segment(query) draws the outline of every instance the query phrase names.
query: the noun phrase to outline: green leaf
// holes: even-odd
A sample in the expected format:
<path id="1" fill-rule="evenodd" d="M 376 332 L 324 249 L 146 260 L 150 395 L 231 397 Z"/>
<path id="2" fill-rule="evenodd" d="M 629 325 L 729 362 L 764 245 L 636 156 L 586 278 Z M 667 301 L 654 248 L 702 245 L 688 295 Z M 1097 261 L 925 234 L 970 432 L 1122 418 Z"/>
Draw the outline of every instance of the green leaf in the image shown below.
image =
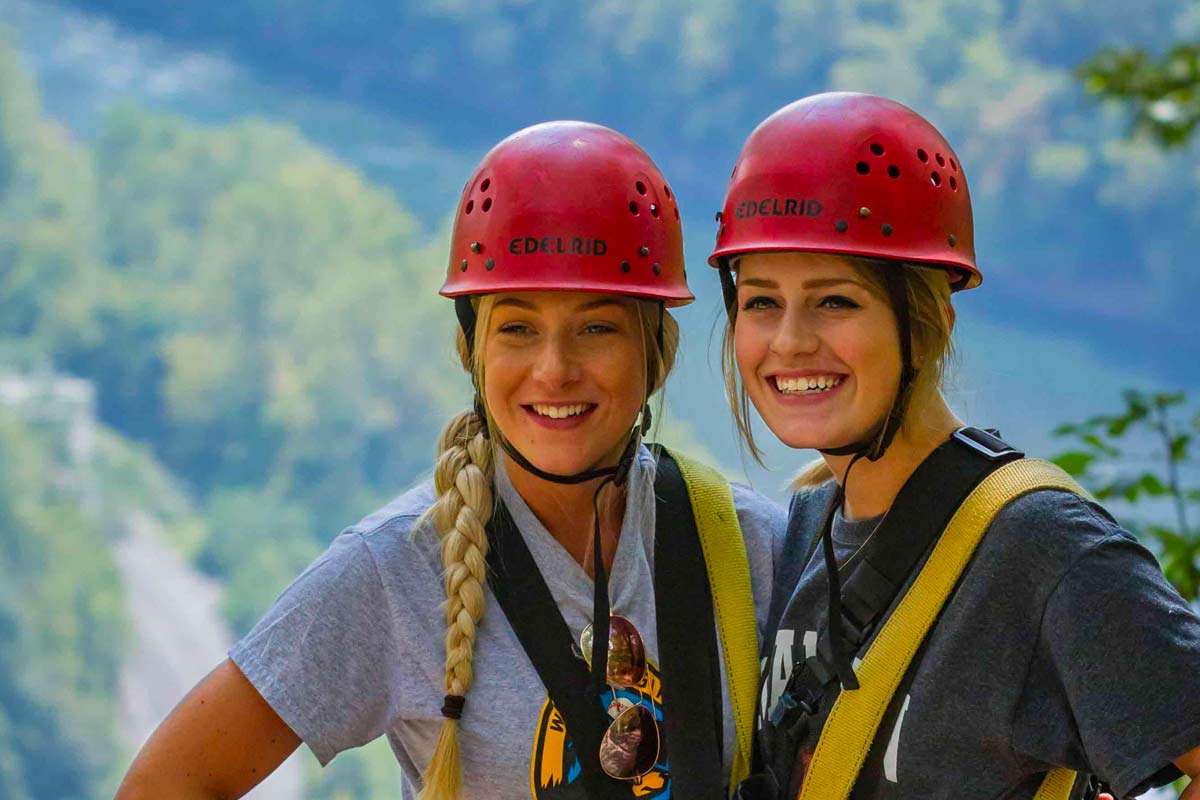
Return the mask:
<path id="1" fill-rule="evenodd" d="M 1077 433 L 1081 429 L 1078 425 L 1067 423 L 1058 426 L 1051 432 L 1051 436 L 1060 437 Z M 1200 422 L 1200 417 L 1198 417 L 1198 422 Z"/>
<path id="2" fill-rule="evenodd" d="M 1195 502 L 1200 502 L 1200 489 L 1192 489 L 1184 492 L 1184 496 L 1188 501 Z"/>
<path id="3" fill-rule="evenodd" d="M 1164 409 L 1184 402 L 1184 392 L 1174 392 L 1172 393 L 1160 393 L 1153 396 L 1153 403 L 1155 407 Z"/>
<path id="4" fill-rule="evenodd" d="M 1070 475 L 1076 477 L 1085 473 L 1088 467 L 1096 458 L 1095 454 L 1079 451 L 1072 451 L 1058 455 L 1052 461 Z"/>
<path id="5" fill-rule="evenodd" d="M 1129 415 L 1115 418 L 1109 423 L 1107 430 L 1108 435 L 1112 437 L 1121 437 L 1134 419 Z"/>
<path id="6" fill-rule="evenodd" d="M 1161 496 L 1167 494 L 1167 488 L 1156 475 L 1146 472 L 1139 478 L 1138 485 L 1140 490 L 1151 496 Z"/>
<path id="7" fill-rule="evenodd" d="M 1172 438 L 1170 445 L 1170 460 L 1174 462 L 1180 462 L 1186 460 L 1188 447 L 1191 437 L 1187 434 L 1181 434 Z"/>
<path id="8" fill-rule="evenodd" d="M 1120 456 L 1120 451 L 1102 440 L 1096 434 L 1087 434 L 1082 437 L 1083 441 L 1104 455 L 1115 458 Z"/>

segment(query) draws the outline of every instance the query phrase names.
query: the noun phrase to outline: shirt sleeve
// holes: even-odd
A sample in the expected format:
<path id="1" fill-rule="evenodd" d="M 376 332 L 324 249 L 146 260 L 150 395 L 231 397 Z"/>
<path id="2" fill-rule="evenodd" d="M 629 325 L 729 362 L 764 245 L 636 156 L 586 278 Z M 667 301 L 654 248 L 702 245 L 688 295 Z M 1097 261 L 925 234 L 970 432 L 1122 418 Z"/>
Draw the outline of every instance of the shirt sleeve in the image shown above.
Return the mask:
<path id="1" fill-rule="evenodd" d="M 1200 620 L 1163 575 L 1154 556 L 1089 503 L 1077 499 L 1063 513 L 1066 535 L 1096 536 L 1065 573 L 1047 601 L 1036 648 L 1021 698 L 1014 730 L 1018 748 L 1049 763 L 1081 766 L 1111 784 L 1118 797 L 1130 796 L 1179 776 L 1171 761 L 1200 744 Z M 1106 535 L 1096 535 L 1097 528 L 1108 528 Z"/>
<path id="2" fill-rule="evenodd" d="M 230 652 L 230 658 L 293 731 L 308 745 L 323 766 L 339 752 L 369 742 L 386 731 L 397 707 L 389 666 L 401 663 L 392 617 L 375 561 L 360 533 L 345 532 L 283 592 L 261 621 Z"/>
<path id="3" fill-rule="evenodd" d="M 784 510 L 774 502 L 744 485 L 733 483 L 731 487 L 739 523 L 745 544 L 755 605 L 757 623 L 760 641 L 764 634 L 767 621 L 767 613 L 772 594 L 775 561 L 786 527 L 786 518 Z"/>

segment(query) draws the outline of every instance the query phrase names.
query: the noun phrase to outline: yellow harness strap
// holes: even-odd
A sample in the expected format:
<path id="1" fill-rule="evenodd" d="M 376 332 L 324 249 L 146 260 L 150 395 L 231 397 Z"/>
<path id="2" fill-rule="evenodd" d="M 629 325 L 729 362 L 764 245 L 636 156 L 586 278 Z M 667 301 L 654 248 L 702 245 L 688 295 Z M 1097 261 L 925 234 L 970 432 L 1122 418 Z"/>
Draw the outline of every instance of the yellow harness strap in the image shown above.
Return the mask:
<path id="1" fill-rule="evenodd" d="M 755 609 L 745 548 L 729 484 L 716 470 L 671 451 L 686 484 L 706 564 L 714 611 L 720 638 L 730 699 L 735 719 L 736 742 L 730 787 L 737 786 L 749 773 L 751 761 L 751 744 L 758 677 L 758 636 Z"/>
<path id="2" fill-rule="evenodd" d="M 840 693 L 825 724 L 799 794 L 799 800 L 843 800 L 848 797 L 870 749 L 880 723 L 906 670 L 993 519 L 1007 504 L 1028 493 L 1043 489 L 1057 489 L 1087 495 L 1063 470 L 1048 462 L 1023 458 L 1000 467 L 974 489 L 953 516 L 916 579 L 868 649 L 857 672 L 860 689 Z M 1077 775 L 1063 768 L 1049 772 L 1034 800 L 1067 800 Z"/>

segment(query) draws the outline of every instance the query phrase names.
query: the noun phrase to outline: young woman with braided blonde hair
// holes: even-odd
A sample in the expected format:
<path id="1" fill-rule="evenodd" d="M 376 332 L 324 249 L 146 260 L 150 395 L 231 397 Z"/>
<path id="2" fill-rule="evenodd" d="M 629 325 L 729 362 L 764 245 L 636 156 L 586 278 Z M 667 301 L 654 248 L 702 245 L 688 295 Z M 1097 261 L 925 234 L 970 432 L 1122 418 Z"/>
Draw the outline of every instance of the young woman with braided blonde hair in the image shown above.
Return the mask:
<path id="1" fill-rule="evenodd" d="M 117 797 L 236 797 L 253 787 L 304 741 L 324 765 L 341 751 L 386 735 L 403 771 L 403 795 L 428 800 L 677 797 L 719 800 L 747 769 L 758 665 L 757 644 L 770 591 L 774 546 L 786 523 L 780 509 L 742 486 L 730 486 L 705 467 L 640 443 L 650 424 L 649 396 L 662 387 L 674 361 L 679 331 L 666 309 L 692 300 L 684 278 L 679 215 L 672 192 L 649 157 L 629 139 L 602 126 L 561 121 L 527 128 L 498 144 L 477 167 L 459 202 L 444 295 L 455 299 L 460 357 L 475 386 L 474 408 L 455 417 L 441 434 L 434 477 L 345 531 L 283 594 L 263 619 L 161 725 L 132 766 Z"/>

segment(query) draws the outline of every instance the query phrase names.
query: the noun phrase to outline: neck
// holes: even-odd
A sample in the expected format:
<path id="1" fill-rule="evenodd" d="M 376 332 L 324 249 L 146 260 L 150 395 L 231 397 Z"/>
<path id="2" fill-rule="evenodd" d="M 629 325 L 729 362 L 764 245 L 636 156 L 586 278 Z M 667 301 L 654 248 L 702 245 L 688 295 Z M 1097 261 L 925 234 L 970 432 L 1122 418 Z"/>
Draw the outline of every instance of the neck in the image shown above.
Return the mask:
<path id="1" fill-rule="evenodd" d="M 559 484 L 539 478 L 518 465 L 511 459 L 506 458 L 504 464 L 508 477 L 529 508 L 555 540 L 591 575 L 595 511 L 593 505 L 594 495 L 603 478 L 576 484 Z M 627 497 L 626 487 L 615 487 L 610 481 L 601 492 L 599 500 L 601 546 L 605 568 L 610 571 L 620 534 Z"/>
<path id="2" fill-rule="evenodd" d="M 949 409 L 939 394 L 935 399 L 919 409 L 910 408 L 900 429 L 882 458 L 873 462 L 863 457 L 854 464 L 848 485 L 844 484 L 846 492 L 844 512 L 848 520 L 856 520 L 879 516 L 888 510 L 902 487 L 918 466 L 962 424 Z M 823 458 L 840 483 L 844 481 L 846 470 L 854 456 L 827 456 Z"/>

